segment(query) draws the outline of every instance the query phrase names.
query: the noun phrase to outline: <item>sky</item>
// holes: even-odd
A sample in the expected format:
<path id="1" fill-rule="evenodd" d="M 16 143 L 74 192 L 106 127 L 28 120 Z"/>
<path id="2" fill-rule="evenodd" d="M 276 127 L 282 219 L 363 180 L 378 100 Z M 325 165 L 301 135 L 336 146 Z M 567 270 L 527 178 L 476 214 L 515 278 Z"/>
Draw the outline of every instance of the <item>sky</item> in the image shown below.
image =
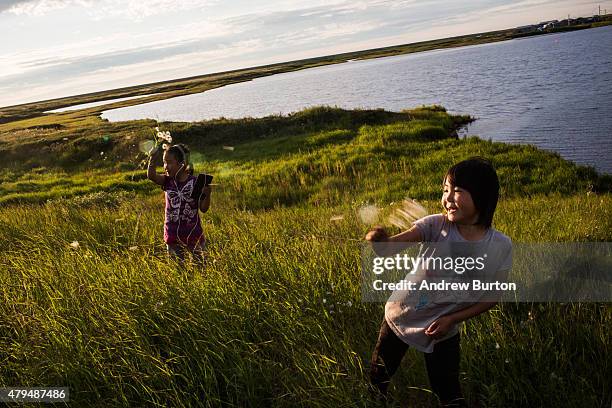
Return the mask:
<path id="1" fill-rule="evenodd" d="M 514 27 L 550 20 L 598 14 L 598 5 L 612 13 L 612 1 L 560 0 L 472 0 L 468 1 L 414 0 L 264 0 L 0 0 L 0 107 L 85 93 L 273 63 Z"/>

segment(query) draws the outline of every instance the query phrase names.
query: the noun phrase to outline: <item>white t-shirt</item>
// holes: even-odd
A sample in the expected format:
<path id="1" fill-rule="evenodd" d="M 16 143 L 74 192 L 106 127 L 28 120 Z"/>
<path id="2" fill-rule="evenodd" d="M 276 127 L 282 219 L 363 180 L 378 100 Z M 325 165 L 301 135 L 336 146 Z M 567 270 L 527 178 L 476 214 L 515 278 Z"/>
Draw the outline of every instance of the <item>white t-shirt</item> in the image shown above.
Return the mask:
<path id="1" fill-rule="evenodd" d="M 457 334 L 460 325 L 456 325 L 442 338 L 437 340 L 425 334 L 425 330 L 438 318 L 473 305 L 475 301 L 469 301 L 470 297 L 458 302 L 456 296 L 461 296 L 461 292 L 418 292 L 414 293 L 399 290 L 392 293 L 385 307 L 385 318 L 390 327 L 401 340 L 418 350 L 424 352 L 431 353 L 436 343 L 447 339 Z M 469 241 L 462 237 L 454 223 L 449 221 L 444 214 L 435 214 L 422 218 L 414 223 L 421 232 L 423 243 L 430 243 L 446 242 L 450 243 L 459 242 L 485 244 L 489 246 L 494 246 L 498 254 L 495 260 L 486 263 L 489 269 L 485 272 L 506 274 L 510 270 L 512 261 L 511 257 L 512 247 L 510 238 L 493 228 L 489 228 L 482 239 L 477 241 Z"/>

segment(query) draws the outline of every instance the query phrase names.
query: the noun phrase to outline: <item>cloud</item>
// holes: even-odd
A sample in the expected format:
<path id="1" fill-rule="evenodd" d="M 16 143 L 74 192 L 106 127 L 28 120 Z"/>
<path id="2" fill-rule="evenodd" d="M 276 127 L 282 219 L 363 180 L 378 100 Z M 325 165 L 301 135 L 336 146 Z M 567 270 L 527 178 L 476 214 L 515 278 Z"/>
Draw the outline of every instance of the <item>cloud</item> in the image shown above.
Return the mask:
<path id="1" fill-rule="evenodd" d="M 17 15 L 26 15 L 41 16 L 55 10 L 62 9 L 71 5 L 76 5 L 88 7 L 91 7 L 93 3 L 91 0 L 18 0 L 14 1 L 3 1 L 0 7 L 0 12 L 8 12 Z"/>
<path id="2" fill-rule="evenodd" d="M 213 4 L 219 0 L 129 0 L 41 0 L 0 1 L 0 12 L 21 13 L 25 16 L 43 14 L 64 7 L 82 7 L 74 13 L 82 21 L 83 17 L 110 18 L 108 22 L 96 23 L 96 38 L 80 35 L 73 41 L 58 41 L 33 48 L 14 48 L 13 52 L 0 56 L 0 88 L 9 89 L 0 93 L 0 105 L 4 104 L 9 96 L 14 100 L 18 92 L 29 89 L 34 94 L 38 88 L 49 90 L 56 84 L 61 85 L 65 96 L 70 85 L 74 83 L 74 93 L 82 93 L 86 77 L 88 91 L 171 79 L 250 66 L 400 44 L 478 31 L 482 28 L 495 29 L 550 12 L 554 5 L 571 4 L 571 0 L 518 0 L 474 0 L 467 2 L 432 0 L 372 0 L 368 1 L 270 0 L 266 3 L 240 8 L 241 2 L 229 2 L 201 13 L 200 8 Z M 146 24 L 113 24 L 118 18 L 141 19 L 158 13 L 162 18 L 147 20 L 146 29 L 137 31 Z M 593 4 L 585 0 L 574 0 L 578 4 Z M 195 10 L 187 13 L 173 14 L 180 10 Z"/>
<path id="3" fill-rule="evenodd" d="M 210 21 L 196 21 L 192 23 L 151 29 L 139 36 L 132 33 L 109 32 L 88 44 L 89 38 L 82 38 L 79 43 L 64 43 L 10 55 L 13 68 L 0 77 L 0 85 L 21 89 L 48 88 L 48 84 L 82 83 L 82 78 L 87 77 L 96 81 L 100 87 L 109 81 L 102 79 L 105 74 L 114 77 L 129 70 L 140 73 L 131 85 L 143 83 L 145 77 L 157 81 L 219 71 L 221 66 L 244 67 L 258 61 L 257 65 L 283 61 L 290 56 L 295 59 L 319 56 L 321 52 L 351 50 L 351 43 L 404 32 L 412 25 L 420 24 L 425 18 L 423 7 L 411 1 L 405 2 L 405 8 L 389 15 L 388 9 L 398 3 L 378 0 L 371 2 L 342 2 L 318 6 L 278 9 L 246 14 Z M 156 0 L 152 2 L 139 1 L 121 2 L 131 13 L 143 15 L 177 6 L 171 0 Z M 29 6 L 57 7 L 77 4 L 76 0 L 21 1 Z M 96 9 L 103 11 L 113 5 L 119 11 L 118 0 L 105 0 L 96 4 Z M 197 3 L 189 0 L 182 3 L 184 7 Z M 36 12 L 22 7 L 23 11 Z M 88 6 L 83 0 L 80 5 Z"/>
<path id="4" fill-rule="evenodd" d="M 183 0 L 179 1 L 175 0 L 132 0 L 128 1 L 120 0 L 100 0 L 96 1 L 90 0 L 12 0 L 0 2 L 0 13 L 7 12 L 17 15 L 40 16 L 47 14 L 53 11 L 72 6 L 81 7 L 87 9 L 91 17 L 98 19 L 113 17 L 120 17 L 138 21 L 150 16 L 167 13 L 206 7 L 207 6 L 218 3 L 218 0 Z"/>
<path id="5" fill-rule="evenodd" d="M 15 6 L 21 3 L 26 3 L 30 0 L 12 0 L 14 1 L 8 0 L 1 0 L 0 3 L 0 13 L 10 9 Z"/>
<path id="6" fill-rule="evenodd" d="M 91 11 L 92 16 L 99 19 L 111 17 L 121 17 L 130 19 L 136 21 L 140 21 L 145 18 L 156 15 L 160 15 L 188 10 L 201 9 L 219 3 L 219 0 L 134 0 L 127 1 L 122 0 L 103 0 Z"/>
<path id="7" fill-rule="evenodd" d="M 356 21 L 342 13 L 348 9 L 346 3 L 337 7 L 319 7 L 289 11 L 249 14 L 225 19 L 215 22 L 201 22 L 171 27 L 164 27 L 149 31 L 139 39 L 132 34 L 114 33 L 107 38 L 90 39 L 74 44 L 63 44 L 30 53 L 30 59 L 26 55 L 12 56 L 13 60 L 18 62 L 23 71 L 21 75 L 11 76 L 12 80 L 29 78 L 28 82 L 45 70 L 46 78 L 55 78 L 60 75 L 75 75 L 115 66 L 121 66 L 144 62 L 152 63 L 157 60 L 174 56 L 209 51 L 213 49 L 223 49 L 238 42 L 249 40 L 257 40 L 263 42 L 272 53 L 274 48 L 293 47 L 307 43 L 348 37 L 383 27 L 386 23 L 378 19 Z M 115 49 L 122 44 L 132 44 L 138 39 L 140 46 L 120 49 Z M 98 51 L 92 56 L 92 50 L 113 47 L 112 51 Z M 310 18 L 303 18 L 304 13 L 309 14 Z M 168 0 L 156 0 L 168 4 Z M 9 79 L 5 75 L 3 81 Z M 160 38 L 166 40 L 160 43 Z"/>

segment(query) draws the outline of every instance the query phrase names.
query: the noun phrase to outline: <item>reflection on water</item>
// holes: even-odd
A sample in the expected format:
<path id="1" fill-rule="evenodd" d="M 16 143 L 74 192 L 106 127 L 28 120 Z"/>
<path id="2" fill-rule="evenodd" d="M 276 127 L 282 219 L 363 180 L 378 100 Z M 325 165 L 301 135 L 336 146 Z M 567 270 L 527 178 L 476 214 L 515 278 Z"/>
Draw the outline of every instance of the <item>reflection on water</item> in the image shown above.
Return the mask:
<path id="1" fill-rule="evenodd" d="M 145 95 L 140 95 L 128 97 L 113 99 L 82 104 L 77 105 L 73 105 L 65 107 L 44 112 L 45 113 L 58 113 L 83 109 L 104 105 L 113 103 L 135 99 L 142 98 L 153 95 L 155 94 L 147 94 Z"/>

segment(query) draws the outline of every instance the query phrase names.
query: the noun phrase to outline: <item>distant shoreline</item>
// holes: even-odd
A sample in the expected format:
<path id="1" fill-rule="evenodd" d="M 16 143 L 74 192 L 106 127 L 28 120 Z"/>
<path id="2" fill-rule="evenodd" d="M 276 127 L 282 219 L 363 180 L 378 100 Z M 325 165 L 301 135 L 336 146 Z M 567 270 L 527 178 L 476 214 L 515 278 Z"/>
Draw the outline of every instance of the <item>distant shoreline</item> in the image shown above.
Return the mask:
<path id="1" fill-rule="evenodd" d="M 443 49 L 498 42 L 521 38 L 601 27 L 612 24 L 612 15 L 606 15 L 601 22 L 554 28 L 540 31 L 521 32 L 516 28 L 447 38 L 352 52 L 241 69 L 140 85 L 29 103 L 0 108 L 0 131 L 2 124 L 54 114 L 45 112 L 70 106 L 144 95 L 151 95 L 146 97 L 121 101 L 71 112 L 80 112 L 89 115 L 99 115 L 102 111 L 119 108 L 202 92 L 234 83 L 245 82 L 261 77 L 327 65 L 415 53 Z"/>

